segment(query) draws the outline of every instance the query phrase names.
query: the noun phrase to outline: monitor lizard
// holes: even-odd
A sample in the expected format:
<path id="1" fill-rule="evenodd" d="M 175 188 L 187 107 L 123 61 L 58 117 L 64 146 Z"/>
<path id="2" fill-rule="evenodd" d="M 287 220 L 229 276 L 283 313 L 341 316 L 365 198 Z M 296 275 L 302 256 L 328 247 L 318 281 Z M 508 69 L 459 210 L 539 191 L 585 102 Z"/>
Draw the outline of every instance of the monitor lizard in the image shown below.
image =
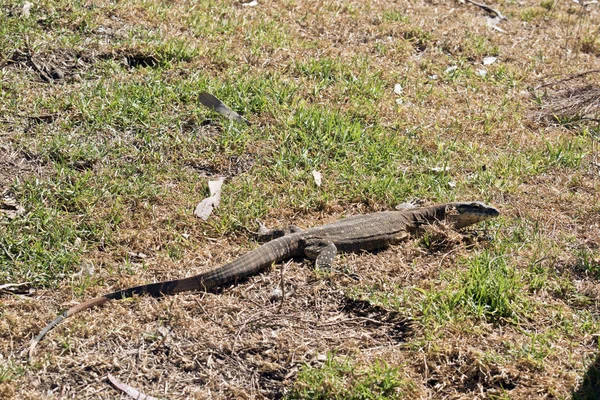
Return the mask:
<path id="1" fill-rule="evenodd" d="M 347 217 L 331 223 L 304 230 L 294 226 L 284 229 L 262 232 L 261 236 L 273 239 L 261 246 L 220 267 L 191 277 L 136 286 L 120 290 L 91 299 L 70 308 L 62 313 L 45 327 L 31 342 L 29 352 L 31 358 L 37 344 L 49 331 L 64 319 L 80 311 L 115 300 L 145 294 L 151 295 L 156 297 L 191 291 L 204 291 L 217 287 L 234 283 L 255 274 L 279 261 L 290 258 L 304 256 L 315 261 L 315 265 L 322 268 L 330 266 L 338 251 L 346 252 L 369 251 L 389 246 L 421 231 L 423 225 L 444 222 L 454 228 L 459 229 L 498 216 L 500 212 L 495 208 L 480 202 L 453 202 L 445 204 L 394 211 L 386 211 Z"/>

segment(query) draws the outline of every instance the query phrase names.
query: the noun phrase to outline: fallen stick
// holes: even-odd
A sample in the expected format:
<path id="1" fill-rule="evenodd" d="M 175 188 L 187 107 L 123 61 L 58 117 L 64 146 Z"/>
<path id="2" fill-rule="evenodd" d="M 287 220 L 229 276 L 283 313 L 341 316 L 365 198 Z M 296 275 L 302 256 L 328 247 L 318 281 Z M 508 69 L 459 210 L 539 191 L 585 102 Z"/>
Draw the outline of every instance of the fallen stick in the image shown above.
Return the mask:
<path id="1" fill-rule="evenodd" d="M 580 73 L 569 75 L 567 77 L 555 82 L 544 83 L 534 88 L 537 90 L 544 87 L 549 86 L 557 85 L 575 79 L 580 78 L 593 73 L 600 73 L 600 69 L 593 69 L 595 70 L 590 70 Z M 552 75 L 549 77 L 555 77 L 562 74 L 554 74 L 556 75 Z"/>
<path id="2" fill-rule="evenodd" d="M 120 381 L 115 378 L 110 374 L 108 374 L 108 378 L 111 383 L 118 389 L 122 391 L 130 397 L 137 400 L 158 400 L 157 398 L 147 395 L 128 385 Z"/>

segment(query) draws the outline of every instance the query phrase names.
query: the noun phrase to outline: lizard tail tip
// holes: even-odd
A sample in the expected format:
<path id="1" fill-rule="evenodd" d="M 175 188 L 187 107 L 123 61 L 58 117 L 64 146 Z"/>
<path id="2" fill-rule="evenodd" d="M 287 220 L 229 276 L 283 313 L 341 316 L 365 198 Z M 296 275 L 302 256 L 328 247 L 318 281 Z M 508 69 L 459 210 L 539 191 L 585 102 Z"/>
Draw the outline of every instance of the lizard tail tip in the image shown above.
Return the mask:
<path id="1" fill-rule="evenodd" d="M 28 352 L 28 357 L 31 362 L 35 353 L 35 349 L 37 345 L 47 333 L 57 325 L 65 318 L 65 314 L 61 314 L 51 322 L 33 339 L 30 345 Z"/>

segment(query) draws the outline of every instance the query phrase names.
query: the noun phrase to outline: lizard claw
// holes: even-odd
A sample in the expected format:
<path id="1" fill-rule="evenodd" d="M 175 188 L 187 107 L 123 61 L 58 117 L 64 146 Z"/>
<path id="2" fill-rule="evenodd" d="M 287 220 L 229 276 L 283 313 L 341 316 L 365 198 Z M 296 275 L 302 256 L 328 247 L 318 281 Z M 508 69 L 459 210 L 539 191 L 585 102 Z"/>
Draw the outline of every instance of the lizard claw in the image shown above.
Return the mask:
<path id="1" fill-rule="evenodd" d="M 271 231 L 270 229 L 266 227 L 267 226 L 260 221 L 261 220 L 256 219 L 255 222 L 259 225 L 258 230 L 254 231 L 247 228 L 248 227 L 245 228 L 247 232 L 253 235 L 258 236 L 268 235 Z"/>
<path id="2" fill-rule="evenodd" d="M 407 201 L 406 201 L 395 206 L 396 211 L 397 210 L 406 210 L 418 207 L 422 205 L 423 204 L 423 200 L 419 199 L 411 199 Z"/>
<path id="3" fill-rule="evenodd" d="M 266 235 L 270 233 L 272 231 L 268 228 L 267 228 L 265 224 L 258 220 L 256 220 L 259 226 L 258 230 L 256 233 L 259 235 Z"/>

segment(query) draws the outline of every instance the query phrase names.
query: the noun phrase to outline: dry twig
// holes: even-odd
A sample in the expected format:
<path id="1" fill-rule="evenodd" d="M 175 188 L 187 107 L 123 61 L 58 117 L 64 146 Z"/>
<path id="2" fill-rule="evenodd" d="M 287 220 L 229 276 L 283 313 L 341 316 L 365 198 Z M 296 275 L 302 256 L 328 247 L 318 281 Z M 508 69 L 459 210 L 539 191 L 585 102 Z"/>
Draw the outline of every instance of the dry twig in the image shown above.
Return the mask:
<path id="1" fill-rule="evenodd" d="M 146 395 L 134 388 L 116 379 L 112 375 L 108 374 L 108 378 L 111 383 L 118 389 L 122 391 L 132 398 L 138 400 L 158 400 L 157 398 L 150 396 Z"/>
<path id="2" fill-rule="evenodd" d="M 575 79 L 581 78 L 590 74 L 596 73 L 600 73 L 600 69 L 593 69 L 595 70 L 590 70 L 580 73 L 576 74 L 572 74 L 558 81 L 551 82 L 542 84 L 534 88 L 534 90 L 538 90 L 545 87 L 558 85 L 572 80 Z M 551 77 L 555 77 L 559 74 L 555 75 L 551 75 Z"/>

